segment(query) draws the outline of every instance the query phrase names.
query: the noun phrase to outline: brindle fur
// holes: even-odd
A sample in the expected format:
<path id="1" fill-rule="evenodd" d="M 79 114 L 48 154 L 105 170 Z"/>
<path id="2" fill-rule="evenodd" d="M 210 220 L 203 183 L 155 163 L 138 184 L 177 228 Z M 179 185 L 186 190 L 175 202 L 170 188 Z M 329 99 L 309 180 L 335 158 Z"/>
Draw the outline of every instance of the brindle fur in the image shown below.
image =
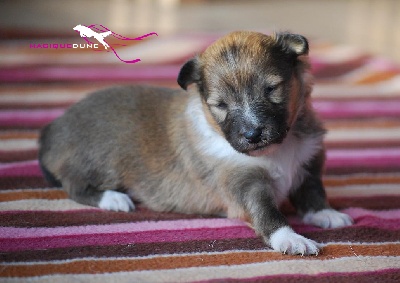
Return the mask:
<path id="1" fill-rule="evenodd" d="M 307 59 L 308 43 L 304 37 L 283 32 L 272 36 L 249 32 L 235 32 L 217 41 L 202 53 L 186 63 L 182 68 L 178 78 L 180 86 L 187 91 L 145 86 L 117 87 L 96 92 L 74 105 L 62 116 L 42 130 L 39 157 L 41 166 L 48 179 L 55 184 L 60 183 L 72 199 L 83 204 L 98 206 L 105 190 L 116 190 L 124 192 L 153 210 L 225 215 L 248 220 L 269 245 L 270 235 L 289 224 L 277 207 L 287 195 L 301 214 L 328 208 L 321 178 L 324 156 L 322 137 L 325 131 L 315 115 L 310 102 L 311 83 Z M 260 134 L 256 142 L 251 142 L 242 135 L 255 129 L 259 129 Z"/>

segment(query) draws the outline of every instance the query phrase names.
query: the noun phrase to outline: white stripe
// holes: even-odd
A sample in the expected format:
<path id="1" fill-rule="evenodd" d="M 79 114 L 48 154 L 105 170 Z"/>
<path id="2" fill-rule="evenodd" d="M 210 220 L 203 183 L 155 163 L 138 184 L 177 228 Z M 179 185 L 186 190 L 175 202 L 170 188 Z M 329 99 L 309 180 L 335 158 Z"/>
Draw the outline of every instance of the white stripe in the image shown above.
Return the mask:
<path id="1" fill-rule="evenodd" d="M 340 181 L 348 180 L 364 178 L 366 179 L 377 178 L 384 178 L 382 179 L 391 178 L 398 178 L 400 177 L 400 173 L 367 173 L 369 174 L 363 173 L 353 173 L 355 174 L 339 175 L 325 175 L 324 174 L 323 179 L 327 181 L 334 180 L 342 180 Z"/>
<path id="2" fill-rule="evenodd" d="M 43 104 L 41 103 L 50 104 L 56 102 L 71 102 L 76 101 L 84 97 L 88 92 L 93 89 L 87 89 L 89 90 L 78 91 L 73 93 L 64 91 L 56 90 L 45 90 L 38 92 L 34 91 L 30 92 L 27 90 L 28 94 L 17 94 L 19 93 L 11 94 L 2 94 L 0 91 L 0 103 L 24 103 L 32 105 L 33 104 Z"/>
<path id="3" fill-rule="evenodd" d="M 391 127 L 389 128 L 365 128 L 335 129 L 329 130 L 325 137 L 325 141 L 329 142 L 358 141 L 373 141 L 377 142 L 381 140 L 389 141 L 393 141 L 400 140 L 400 127 Z"/>
<path id="4" fill-rule="evenodd" d="M 38 148 L 38 143 L 37 139 L 7 139 L 5 140 L 0 140 L 0 150 L 5 151 L 24 150 L 29 150 Z"/>
<path id="5" fill-rule="evenodd" d="M 315 98 L 332 98 L 336 99 L 343 98 L 347 98 L 351 97 L 352 99 L 357 98 L 366 97 L 370 98 L 371 97 L 375 98 L 379 97 L 400 97 L 400 75 L 399 75 L 389 80 L 380 81 L 380 82 L 372 84 L 360 85 L 350 84 L 338 84 L 337 82 L 328 84 L 315 84 L 313 90 L 312 96 Z"/>
<path id="6" fill-rule="evenodd" d="M 342 196 L 348 197 L 352 196 L 356 197 L 361 196 L 373 196 L 377 195 L 382 196 L 390 195 L 391 196 L 400 196 L 399 184 L 372 184 L 366 185 L 354 185 L 335 187 L 325 187 L 328 198 L 333 197 L 344 197 Z"/>

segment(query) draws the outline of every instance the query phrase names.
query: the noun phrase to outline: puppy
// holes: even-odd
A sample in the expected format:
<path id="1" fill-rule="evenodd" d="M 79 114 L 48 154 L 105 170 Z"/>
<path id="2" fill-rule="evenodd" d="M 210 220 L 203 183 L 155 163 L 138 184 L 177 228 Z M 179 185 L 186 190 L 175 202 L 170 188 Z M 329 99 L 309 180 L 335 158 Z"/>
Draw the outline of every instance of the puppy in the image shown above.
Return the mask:
<path id="1" fill-rule="evenodd" d="M 288 197 L 305 222 L 325 228 L 343 227 L 353 223 L 350 217 L 329 208 L 321 179 L 324 162 L 323 138 L 325 131 L 314 113 L 310 100 L 311 80 L 307 58 L 308 42 L 303 36 L 286 33 L 278 33 L 272 36 L 251 32 L 234 32 L 216 41 L 201 54 L 185 63 L 178 76 L 178 84 L 187 91 L 145 86 L 119 87 L 96 92 L 70 108 L 65 114 L 43 129 L 41 133 L 39 159 L 44 174 L 51 183 L 62 186 L 72 199 L 80 203 L 115 211 L 128 211 L 134 209 L 133 199 L 154 210 L 223 215 L 248 221 L 256 231 L 274 250 L 289 254 L 311 255 L 319 253 L 319 244 L 294 232 L 278 208 L 282 201 Z"/>

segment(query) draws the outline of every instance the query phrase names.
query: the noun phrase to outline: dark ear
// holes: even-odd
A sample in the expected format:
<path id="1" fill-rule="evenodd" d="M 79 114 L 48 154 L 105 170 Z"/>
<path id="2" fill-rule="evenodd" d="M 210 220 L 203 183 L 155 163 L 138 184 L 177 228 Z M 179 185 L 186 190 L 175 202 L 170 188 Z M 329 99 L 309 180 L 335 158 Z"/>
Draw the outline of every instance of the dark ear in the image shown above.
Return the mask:
<path id="1" fill-rule="evenodd" d="M 287 53 L 297 55 L 295 56 L 307 55 L 309 50 L 309 47 L 307 39 L 303 36 L 301 35 L 284 32 L 285 33 L 276 33 L 274 37 L 276 42 Z"/>
<path id="2" fill-rule="evenodd" d="M 200 73 L 198 65 L 198 61 L 197 58 L 193 58 L 185 63 L 182 67 L 179 73 L 177 80 L 178 83 L 182 89 L 186 90 L 189 85 L 200 81 Z"/>

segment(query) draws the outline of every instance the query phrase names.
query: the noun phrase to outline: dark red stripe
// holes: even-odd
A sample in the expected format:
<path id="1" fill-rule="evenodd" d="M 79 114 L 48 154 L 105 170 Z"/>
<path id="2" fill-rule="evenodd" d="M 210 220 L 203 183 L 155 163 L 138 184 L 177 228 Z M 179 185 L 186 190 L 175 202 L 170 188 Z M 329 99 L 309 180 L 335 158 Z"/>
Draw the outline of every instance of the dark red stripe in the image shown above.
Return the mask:
<path id="1" fill-rule="evenodd" d="M 38 154 L 38 150 L 36 149 L 30 149 L 30 150 L 10 151 L 4 151 L 0 150 L 0 162 L 4 162 L 4 163 L 8 162 L 12 162 L 25 161 L 37 159 Z"/>
<path id="2" fill-rule="evenodd" d="M 36 176 L 31 177 L 18 176 L 14 177 L 1 177 L 0 180 L 0 190 L 24 189 L 40 188 L 44 188 L 49 187 L 49 185 L 45 180 L 43 177 L 34 177 Z"/>
<path id="3" fill-rule="evenodd" d="M 345 167 L 347 166 L 332 168 L 328 168 L 325 170 L 326 174 L 331 175 L 339 175 L 358 174 L 365 174 L 392 173 L 396 173 L 400 172 L 400 166 L 384 167 L 379 168 L 372 165 L 371 167 L 367 166 L 363 166 L 357 165 L 358 166 L 350 167 Z"/>
<path id="4" fill-rule="evenodd" d="M 331 206 L 337 209 L 342 209 L 350 207 L 360 207 L 368 209 L 374 209 L 378 210 L 389 209 L 395 209 L 400 208 L 400 196 L 398 195 L 381 196 L 377 195 L 378 196 L 362 197 L 357 197 L 355 196 L 346 198 L 346 197 L 329 198 L 329 202 Z M 375 194 L 379 194 L 378 190 Z"/>
<path id="5" fill-rule="evenodd" d="M 386 230 L 377 228 L 363 227 L 351 226 L 346 228 L 334 229 L 321 229 L 317 231 L 303 233 L 301 234 L 320 243 L 337 242 L 363 242 L 367 243 L 384 242 L 395 242 L 399 241 L 400 237 L 400 230 Z"/>
<path id="6" fill-rule="evenodd" d="M 92 211 L 86 210 L 66 212 L 40 211 L 21 211 L 0 213 L 0 226 L 7 227 L 52 227 L 69 226 L 92 225 L 112 224 L 121 223 L 128 223 L 144 221 L 158 221 L 175 220 L 188 219 L 211 218 L 215 218 L 215 216 L 188 214 L 158 212 L 139 207 L 135 212 L 125 213 L 127 212 L 115 212 L 98 210 Z"/>
<path id="7" fill-rule="evenodd" d="M 92 246 L 74 247 L 40 250 L 30 251 L 10 252 L 0 253 L 0 261 L 40 261 L 44 259 L 49 260 L 63 260 L 76 258 L 93 257 L 134 257 L 164 254 L 177 254 L 203 252 L 219 252 L 233 250 L 258 250 L 266 247 L 260 238 L 251 238 L 247 239 L 206 240 L 202 241 L 192 241 L 173 243 L 175 242 L 135 244 L 124 245 L 104 246 Z"/>

